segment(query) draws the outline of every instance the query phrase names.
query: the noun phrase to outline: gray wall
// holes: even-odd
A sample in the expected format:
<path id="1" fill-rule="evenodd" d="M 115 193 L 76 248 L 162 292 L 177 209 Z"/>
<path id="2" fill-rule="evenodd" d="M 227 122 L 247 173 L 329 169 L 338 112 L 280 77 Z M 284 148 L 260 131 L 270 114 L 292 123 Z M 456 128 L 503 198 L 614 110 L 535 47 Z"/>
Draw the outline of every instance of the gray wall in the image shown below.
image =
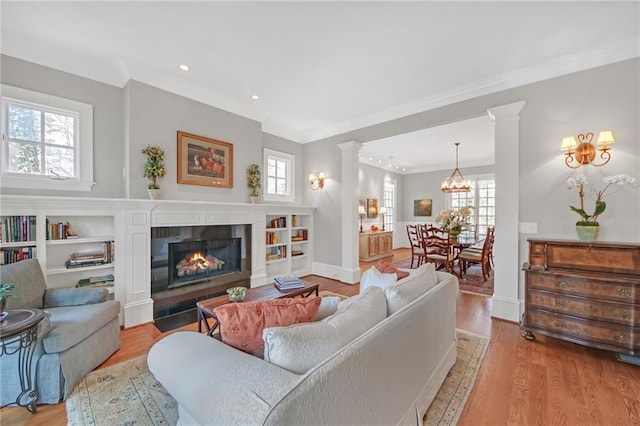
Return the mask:
<path id="1" fill-rule="evenodd" d="M 396 173 L 392 172 L 366 164 L 360 163 L 359 172 L 359 197 L 366 198 L 378 198 L 379 207 L 383 205 L 383 199 L 384 182 L 387 177 L 396 180 L 396 187 L 397 201 L 396 222 L 401 217 L 402 199 L 402 176 Z M 363 226 L 364 230 L 369 230 L 371 225 L 376 224 L 380 229 L 382 226 L 382 219 L 380 215 L 376 218 L 363 218 Z"/>
<path id="2" fill-rule="evenodd" d="M 334 185 L 340 187 L 340 154 L 336 144 L 354 140 L 361 143 L 420 129 L 485 115 L 488 108 L 525 100 L 526 104 L 520 115 L 520 221 L 538 223 L 538 235 L 521 235 L 521 258 L 526 257 L 526 238 L 530 236 L 575 239 L 575 214 L 569 211 L 568 205 L 576 202 L 577 194 L 567 191 L 565 181 L 573 172 L 564 165 L 562 153 L 559 149 L 561 138 L 566 135 L 612 128 L 616 133 L 619 142 L 613 147 L 613 160 L 601 169 L 590 166 L 582 168 L 595 181 L 598 175 L 625 173 L 640 178 L 639 83 L 640 59 L 634 59 L 476 98 L 324 139 L 305 145 L 305 157 L 309 158 L 321 151 L 327 154 L 322 158 L 335 170 Z M 609 206 L 601 221 L 601 240 L 640 242 L 640 212 L 639 189 L 614 194 L 607 199 Z M 323 263 L 337 265 L 341 263 L 340 242 L 335 233 L 316 233 L 315 253 L 321 254 Z M 332 199 L 317 201 L 318 211 L 340 212 L 340 206 Z M 322 226 L 327 229 L 341 229 L 340 214 L 323 217 Z M 406 185 L 403 195 L 405 207 L 410 186 Z M 341 190 L 357 190 L 350 187 Z"/>
<path id="3" fill-rule="evenodd" d="M 11 57 L 1 55 L 1 83 L 57 96 L 93 105 L 94 153 L 94 179 L 96 183 L 91 192 L 63 191 L 43 191 L 9 188 L 0 189 L 5 194 L 47 195 L 120 198 L 125 197 L 123 169 L 125 167 L 124 160 L 123 94 L 122 89 Z"/>
<path id="4" fill-rule="evenodd" d="M 91 192 L 45 191 L 3 188 L 2 193 L 15 194 L 98 197 L 103 198 L 134 198 L 147 199 L 147 180 L 142 174 L 145 157 L 140 151 L 148 144 L 161 146 L 166 151 L 165 162 L 167 175 L 159 181 L 163 199 L 235 202 L 248 202 L 248 190 L 246 186 L 246 167 L 252 163 L 262 164 L 263 146 L 294 155 L 296 159 L 296 184 L 296 204 L 301 204 L 306 192 L 303 148 L 300 144 L 275 136 L 263 133 L 259 122 L 132 80 L 123 89 L 3 55 L 1 66 L 2 83 L 92 104 L 94 109 L 94 179 L 96 184 Z M 177 134 L 178 130 L 232 143 L 234 149 L 233 188 L 219 188 L 177 183 Z"/>
<path id="5" fill-rule="evenodd" d="M 400 220 L 405 222 L 428 223 L 434 223 L 436 215 L 442 210 L 446 208 L 446 195 L 440 190 L 442 181 L 449 177 L 454 167 L 452 163 L 452 169 L 430 172 L 410 174 L 403 176 L 403 186 L 400 198 L 403 203 L 403 214 Z M 432 216 L 414 216 L 414 201 L 420 199 L 432 199 Z M 493 166 L 461 168 L 462 175 L 466 178 L 474 175 L 493 174 Z"/>

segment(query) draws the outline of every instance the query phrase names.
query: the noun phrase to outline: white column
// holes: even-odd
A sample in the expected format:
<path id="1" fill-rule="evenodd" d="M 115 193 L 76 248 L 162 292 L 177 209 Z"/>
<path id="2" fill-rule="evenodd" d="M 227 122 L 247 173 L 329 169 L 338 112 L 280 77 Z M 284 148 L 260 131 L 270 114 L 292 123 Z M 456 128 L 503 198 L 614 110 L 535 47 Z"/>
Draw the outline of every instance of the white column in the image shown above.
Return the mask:
<path id="1" fill-rule="evenodd" d="M 342 151 L 342 164 L 341 168 L 342 180 L 341 207 L 342 227 L 341 231 L 342 239 L 342 263 L 340 277 L 340 281 L 350 284 L 359 283 L 360 275 L 358 252 L 358 198 L 359 176 L 359 151 L 361 147 L 360 143 L 352 141 L 337 145 Z"/>
<path id="2" fill-rule="evenodd" d="M 520 305 L 518 297 L 518 289 L 520 272 L 518 228 L 519 218 L 519 117 L 521 109 L 525 106 L 525 101 L 521 101 L 488 109 L 487 112 L 494 123 L 495 141 L 495 174 L 496 192 L 495 221 L 496 219 L 494 256 L 495 260 L 493 306 L 492 317 L 518 322 L 520 321 Z"/>

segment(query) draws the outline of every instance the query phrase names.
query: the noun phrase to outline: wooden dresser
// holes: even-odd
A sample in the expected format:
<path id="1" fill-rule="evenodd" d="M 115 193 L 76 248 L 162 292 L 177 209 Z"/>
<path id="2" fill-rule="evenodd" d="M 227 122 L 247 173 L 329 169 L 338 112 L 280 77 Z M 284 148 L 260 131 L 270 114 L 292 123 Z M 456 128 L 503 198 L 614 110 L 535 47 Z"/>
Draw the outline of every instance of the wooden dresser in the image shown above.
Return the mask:
<path id="1" fill-rule="evenodd" d="M 631 355 L 640 355 L 640 245 L 632 244 L 599 242 L 587 243 L 573 241 L 529 239 L 529 263 L 524 265 L 525 277 L 525 307 L 521 327 L 525 338 L 534 340 L 533 332 L 588 346 Z"/>
<path id="2" fill-rule="evenodd" d="M 393 231 L 370 231 L 359 233 L 359 259 L 362 261 L 370 261 L 393 256 L 392 248 L 393 238 Z"/>

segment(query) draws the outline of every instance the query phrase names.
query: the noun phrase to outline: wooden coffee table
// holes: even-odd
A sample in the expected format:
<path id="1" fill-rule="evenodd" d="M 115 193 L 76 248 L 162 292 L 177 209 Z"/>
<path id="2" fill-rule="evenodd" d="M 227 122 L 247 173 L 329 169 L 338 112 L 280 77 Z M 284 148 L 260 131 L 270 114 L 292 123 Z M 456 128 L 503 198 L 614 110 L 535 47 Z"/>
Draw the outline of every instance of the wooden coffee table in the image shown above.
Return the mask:
<path id="1" fill-rule="evenodd" d="M 319 285 L 302 280 L 304 287 L 299 288 L 286 291 L 280 291 L 273 285 L 266 285 L 247 289 L 243 302 L 230 302 L 228 295 L 224 295 L 209 299 L 197 302 L 198 326 L 198 332 L 202 332 L 202 325 L 204 324 L 207 335 L 212 336 L 219 325 L 218 321 L 213 312 L 216 307 L 229 303 L 241 303 L 283 298 L 302 297 L 308 297 L 314 293 L 318 296 Z"/>

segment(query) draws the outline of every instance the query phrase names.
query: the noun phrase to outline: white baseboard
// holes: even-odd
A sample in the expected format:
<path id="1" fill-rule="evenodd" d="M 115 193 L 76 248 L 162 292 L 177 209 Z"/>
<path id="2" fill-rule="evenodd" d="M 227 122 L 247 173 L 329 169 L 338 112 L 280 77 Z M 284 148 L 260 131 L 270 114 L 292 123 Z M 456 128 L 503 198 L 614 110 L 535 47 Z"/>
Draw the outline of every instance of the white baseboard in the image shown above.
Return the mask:
<path id="1" fill-rule="evenodd" d="M 318 262 L 312 262 L 312 274 L 340 281 L 347 284 L 355 284 L 359 282 L 361 273 L 359 268 L 352 270 L 348 270 L 339 266 L 320 263 Z"/>
<path id="2" fill-rule="evenodd" d="M 520 322 L 520 301 L 517 299 L 511 299 L 500 297 L 492 296 L 493 305 L 491 317 L 497 318 L 518 323 Z"/>
<path id="3" fill-rule="evenodd" d="M 154 301 L 151 298 L 124 305 L 122 310 L 124 318 L 123 325 L 126 328 L 145 323 L 153 322 L 153 307 Z"/>

